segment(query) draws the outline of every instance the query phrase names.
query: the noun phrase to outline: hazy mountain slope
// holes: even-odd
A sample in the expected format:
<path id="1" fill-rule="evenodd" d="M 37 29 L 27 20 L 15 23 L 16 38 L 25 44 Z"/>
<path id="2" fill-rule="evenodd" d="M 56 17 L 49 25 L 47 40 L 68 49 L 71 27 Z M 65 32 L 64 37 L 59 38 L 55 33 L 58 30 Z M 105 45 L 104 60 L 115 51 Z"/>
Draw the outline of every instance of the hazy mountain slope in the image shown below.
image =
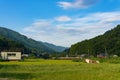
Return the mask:
<path id="1" fill-rule="evenodd" d="M 61 52 L 65 50 L 66 48 L 61 46 L 57 46 L 49 43 L 44 42 L 43 44 L 50 48 L 51 48 L 57 52 Z"/>

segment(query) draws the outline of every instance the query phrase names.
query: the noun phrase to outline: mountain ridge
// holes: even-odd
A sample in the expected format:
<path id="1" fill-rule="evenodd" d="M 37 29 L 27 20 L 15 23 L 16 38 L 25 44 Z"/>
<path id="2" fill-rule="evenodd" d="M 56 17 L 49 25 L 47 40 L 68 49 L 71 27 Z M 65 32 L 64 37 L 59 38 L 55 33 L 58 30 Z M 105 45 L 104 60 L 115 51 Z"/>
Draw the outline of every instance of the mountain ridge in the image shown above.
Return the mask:
<path id="1" fill-rule="evenodd" d="M 7 28 L 1 27 L 0 28 L 0 36 L 2 36 L 9 39 L 20 42 L 21 43 L 25 45 L 25 47 L 30 48 L 28 49 L 33 49 L 39 52 L 49 52 L 47 53 L 57 52 L 55 51 L 60 52 L 51 48 L 53 47 L 51 47 L 45 46 L 47 45 L 43 43 L 45 42 L 37 41 L 35 40 L 27 37 L 13 30 Z M 49 44 L 49 43 L 48 42 L 48 44 Z M 51 44 L 50 43 L 50 45 L 51 45 Z M 54 44 L 54 46 L 55 46 L 55 45 Z"/>

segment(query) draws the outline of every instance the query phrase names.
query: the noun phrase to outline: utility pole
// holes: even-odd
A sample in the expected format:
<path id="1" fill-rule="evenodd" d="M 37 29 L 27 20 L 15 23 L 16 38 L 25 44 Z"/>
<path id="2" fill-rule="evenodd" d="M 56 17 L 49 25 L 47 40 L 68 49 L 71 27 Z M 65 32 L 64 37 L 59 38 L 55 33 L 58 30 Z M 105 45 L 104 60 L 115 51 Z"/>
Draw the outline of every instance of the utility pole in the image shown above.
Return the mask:
<path id="1" fill-rule="evenodd" d="M 105 48 L 105 58 L 107 58 L 107 55 L 108 57 L 106 46 Z"/>
<path id="2" fill-rule="evenodd" d="M 88 48 L 88 58 L 90 58 L 90 52 Z"/>

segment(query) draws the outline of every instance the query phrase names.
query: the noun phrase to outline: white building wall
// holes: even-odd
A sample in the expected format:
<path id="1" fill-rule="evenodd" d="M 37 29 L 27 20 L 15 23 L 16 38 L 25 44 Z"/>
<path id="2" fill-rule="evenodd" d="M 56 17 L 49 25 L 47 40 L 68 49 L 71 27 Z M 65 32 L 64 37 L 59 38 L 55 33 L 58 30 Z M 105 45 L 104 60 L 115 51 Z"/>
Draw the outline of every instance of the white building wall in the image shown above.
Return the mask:
<path id="1" fill-rule="evenodd" d="M 21 60 L 21 52 L 1 52 L 1 55 L 2 59 L 7 60 Z M 12 54 L 15 54 L 15 56 L 12 56 Z M 9 55 L 7 54 L 11 54 L 11 56 Z"/>

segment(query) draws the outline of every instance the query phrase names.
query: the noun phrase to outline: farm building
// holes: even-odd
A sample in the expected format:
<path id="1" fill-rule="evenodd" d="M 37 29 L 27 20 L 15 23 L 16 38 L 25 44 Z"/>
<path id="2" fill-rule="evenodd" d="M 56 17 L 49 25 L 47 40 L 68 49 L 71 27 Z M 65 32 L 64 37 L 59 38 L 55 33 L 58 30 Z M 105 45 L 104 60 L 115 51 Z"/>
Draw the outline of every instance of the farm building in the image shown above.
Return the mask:
<path id="1" fill-rule="evenodd" d="M 1 58 L 4 60 L 13 60 L 11 61 L 17 60 L 21 60 L 21 52 L 1 52 Z"/>

